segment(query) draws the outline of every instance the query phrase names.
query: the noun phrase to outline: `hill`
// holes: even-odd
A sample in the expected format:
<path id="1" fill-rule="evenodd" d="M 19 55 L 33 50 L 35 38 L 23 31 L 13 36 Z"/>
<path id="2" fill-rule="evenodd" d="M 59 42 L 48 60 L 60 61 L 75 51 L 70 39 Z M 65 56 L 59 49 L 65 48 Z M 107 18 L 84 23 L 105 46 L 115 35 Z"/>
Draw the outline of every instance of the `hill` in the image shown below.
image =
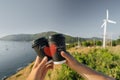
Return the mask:
<path id="1" fill-rule="evenodd" d="M 22 34 L 10 35 L 0 38 L 0 40 L 9 41 L 31 41 L 37 39 L 41 37 L 44 37 L 49 38 L 50 35 L 56 34 L 59 32 L 48 31 L 50 32 L 45 32 L 34 34 Z M 67 43 L 76 42 L 77 41 L 77 37 L 73 37 L 69 35 L 63 34 L 65 36 L 66 40 Z M 84 40 L 84 38 L 79 38 L 82 40 Z M 60 34 L 62 34 L 61 32 Z"/>
<path id="2" fill-rule="evenodd" d="M 10 35 L 0 38 L 0 40 L 9 41 L 31 41 L 37 39 L 41 37 L 46 37 L 48 39 L 50 35 L 56 34 L 59 32 L 49 31 L 48 32 L 44 32 L 35 34 L 22 34 Z M 64 35 L 66 39 L 66 43 L 73 43 L 78 41 L 78 37 L 75 37 L 61 33 L 59 33 Z M 103 39 L 95 37 L 91 38 L 83 38 L 79 37 L 80 42 L 81 41 L 90 40 L 101 40 Z"/>
<path id="3" fill-rule="evenodd" d="M 0 38 L 0 40 L 9 41 L 31 41 L 32 39 L 32 35 L 28 34 L 18 34 L 16 35 L 10 35 Z"/>
<path id="4" fill-rule="evenodd" d="M 45 32 L 34 34 L 22 34 L 10 35 L 0 38 L 0 40 L 11 41 L 31 41 L 40 37 L 47 37 L 53 34 L 56 34 L 56 32 L 49 31 L 51 32 Z"/>

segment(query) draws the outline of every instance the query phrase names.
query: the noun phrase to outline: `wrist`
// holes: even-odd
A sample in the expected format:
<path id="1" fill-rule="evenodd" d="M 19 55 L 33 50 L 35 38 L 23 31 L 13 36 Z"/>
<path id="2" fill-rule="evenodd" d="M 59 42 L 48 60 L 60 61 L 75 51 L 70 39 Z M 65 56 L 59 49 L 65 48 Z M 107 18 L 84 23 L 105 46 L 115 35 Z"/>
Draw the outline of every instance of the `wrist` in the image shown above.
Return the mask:
<path id="1" fill-rule="evenodd" d="M 78 71 L 80 64 L 77 60 L 73 60 L 73 65 L 72 69 L 76 71 Z"/>

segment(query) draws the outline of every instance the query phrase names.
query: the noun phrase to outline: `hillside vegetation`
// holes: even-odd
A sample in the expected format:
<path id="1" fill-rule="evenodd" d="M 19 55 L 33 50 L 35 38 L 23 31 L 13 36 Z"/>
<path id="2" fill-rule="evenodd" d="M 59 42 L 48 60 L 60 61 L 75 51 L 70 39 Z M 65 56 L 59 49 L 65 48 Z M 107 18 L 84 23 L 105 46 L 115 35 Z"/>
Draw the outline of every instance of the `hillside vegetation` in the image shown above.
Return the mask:
<path id="1" fill-rule="evenodd" d="M 0 38 L 0 40 L 9 41 L 31 41 L 37 39 L 41 37 L 46 37 L 48 39 L 50 35 L 57 34 L 58 34 L 58 32 L 50 31 L 46 32 L 45 32 L 34 34 L 22 34 L 10 35 Z M 66 43 L 74 43 L 78 41 L 78 37 L 74 37 L 69 35 L 63 34 L 65 33 L 59 33 L 64 35 L 66 39 Z M 89 38 L 83 38 L 79 37 L 80 43 L 81 41 L 90 40 L 94 40 L 94 39 L 98 41 L 102 39 L 100 38 L 95 38 L 97 37 Z M 87 43 L 82 43 L 85 44 Z"/>
<path id="2" fill-rule="evenodd" d="M 82 47 L 77 49 L 75 48 L 71 48 L 67 51 L 71 52 L 71 53 L 79 62 L 84 64 L 90 67 L 95 70 L 103 73 L 115 78 L 116 80 L 120 80 L 120 65 L 119 67 L 120 63 L 120 46 L 115 46 L 117 47 L 111 47 L 104 49 L 103 49 L 99 47 L 95 48 L 96 47 L 90 48 L 92 47 Z M 45 80 L 84 80 L 83 78 L 74 71 L 69 68 L 69 67 L 64 64 L 60 65 L 55 65 L 53 70 L 51 70 L 47 73 L 46 78 Z M 30 72 L 34 62 L 32 63 L 25 68 L 14 75 L 8 78 L 7 80 L 25 80 L 28 75 Z"/>
<path id="3" fill-rule="evenodd" d="M 31 41 L 37 39 L 41 37 L 44 37 L 49 38 L 50 35 L 57 34 L 57 32 L 50 31 L 48 32 L 44 32 L 36 34 L 22 34 L 10 35 L 0 38 L 0 40 L 11 41 Z M 65 37 L 66 38 L 66 42 L 70 43 L 71 42 L 75 42 L 76 40 L 76 38 L 68 35 L 63 34 Z"/>

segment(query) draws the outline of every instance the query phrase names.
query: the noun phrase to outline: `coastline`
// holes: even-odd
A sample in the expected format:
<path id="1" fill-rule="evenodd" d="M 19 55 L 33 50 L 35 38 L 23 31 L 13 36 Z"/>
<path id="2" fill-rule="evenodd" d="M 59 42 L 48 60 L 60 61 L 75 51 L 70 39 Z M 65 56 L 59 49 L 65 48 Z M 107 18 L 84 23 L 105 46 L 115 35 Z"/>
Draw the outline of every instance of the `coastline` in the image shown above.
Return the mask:
<path id="1" fill-rule="evenodd" d="M 30 63 L 27 65 L 23 67 L 18 68 L 18 69 L 15 73 L 10 75 L 11 76 L 8 76 L 4 79 L 2 80 L 14 80 L 12 79 L 17 80 L 15 79 L 20 80 L 24 80 L 26 77 L 27 79 L 27 77 L 29 74 L 31 70 L 34 63 L 33 61 L 32 63 Z M 16 78 L 20 77 L 19 78 L 19 79 Z"/>

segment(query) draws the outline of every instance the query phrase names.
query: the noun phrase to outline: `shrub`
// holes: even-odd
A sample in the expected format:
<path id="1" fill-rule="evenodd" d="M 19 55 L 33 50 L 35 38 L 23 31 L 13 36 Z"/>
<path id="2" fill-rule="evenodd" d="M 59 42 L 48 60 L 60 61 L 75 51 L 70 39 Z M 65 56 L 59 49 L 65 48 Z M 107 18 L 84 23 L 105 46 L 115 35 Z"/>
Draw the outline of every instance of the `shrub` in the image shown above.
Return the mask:
<path id="1" fill-rule="evenodd" d="M 119 80 L 120 78 L 120 65 L 119 67 L 120 63 L 120 55 L 112 54 L 112 53 L 107 50 L 109 49 L 96 49 L 92 51 L 91 50 L 88 54 L 78 53 L 72 53 L 72 54 L 79 62 L 88 66 L 93 69 L 95 69 L 95 70 L 108 75 L 115 78 L 117 80 Z M 83 78 L 74 71 L 69 68 L 69 67 L 64 64 L 62 66 L 62 70 L 60 71 L 58 75 L 59 75 L 58 80 L 83 80 Z"/>

